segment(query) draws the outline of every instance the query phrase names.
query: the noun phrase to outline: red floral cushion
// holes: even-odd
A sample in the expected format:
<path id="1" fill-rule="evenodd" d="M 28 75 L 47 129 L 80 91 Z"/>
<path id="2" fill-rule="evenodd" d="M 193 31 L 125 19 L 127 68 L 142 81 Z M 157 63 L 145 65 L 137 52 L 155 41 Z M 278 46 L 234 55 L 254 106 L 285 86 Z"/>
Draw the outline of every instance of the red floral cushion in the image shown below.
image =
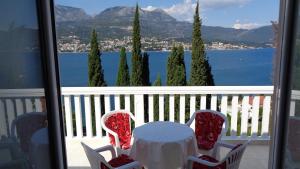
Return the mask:
<path id="1" fill-rule="evenodd" d="M 119 138 L 120 144 L 121 149 L 128 149 L 130 148 L 131 134 L 130 121 L 130 117 L 128 114 L 120 112 L 119 112 L 112 115 L 106 119 L 105 124 L 109 129 L 117 133 Z M 115 139 L 113 135 L 109 134 L 110 142 L 111 144 L 115 146 Z"/>
<path id="2" fill-rule="evenodd" d="M 134 162 L 134 160 L 127 155 L 123 154 L 121 154 L 121 155 L 115 158 L 114 158 L 108 162 L 112 167 L 119 167 L 125 165 L 129 163 Z M 101 169 L 109 169 L 105 164 L 101 163 Z"/>
<path id="3" fill-rule="evenodd" d="M 226 161 L 214 167 L 210 167 L 203 164 L 198 163 L 194 162 L 193 165 L 193 169 L 226 169 Z M 201 156 L 198 158 L 209 162 L 216 163 L 220 162 L 212 157 L 205 155 L 202 156 Z"/>
<path id="4" fill-rule="evenodd" d="M 224 119 L 220 116 L 216 114 L 208 112 L 200 112 L 202 113 L 197 113 L 195 119 L 195 133 L 197 140 L 198 148 L 200 149 L 209 150 L 213 148 L 218 138 L 222 131 L 222 127 L 224 122 Z"/>

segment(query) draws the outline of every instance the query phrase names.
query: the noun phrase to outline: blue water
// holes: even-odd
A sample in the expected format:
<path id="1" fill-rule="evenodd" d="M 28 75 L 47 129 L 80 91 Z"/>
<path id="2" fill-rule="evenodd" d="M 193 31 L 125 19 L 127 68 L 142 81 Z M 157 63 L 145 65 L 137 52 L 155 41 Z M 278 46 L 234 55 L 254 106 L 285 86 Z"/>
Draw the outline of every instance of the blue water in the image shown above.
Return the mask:
<path id="1" fill-rule="evenodd" d="M 274 49 L 270 48 L 264 49 L 238 50 L 213 50 L 207 51 L 207 56 L 212 67 L 212 73 L 213 73 L 216 85 L 235 85 L 239 86 L 252 85 L 272 85 L 272 60 L 274 53 Z M 60 74 L 62 86 L 69 87 L 75 86 L 80 87 L 87 86 L 88 82 L 88 72 L 87 53 L 61 53 L 59 56 Z M 150 55 L 149 59 L 150 75 L 150 80 L 151 82 L 155 81 L 157 74 L 160 74 L 164 85 L 166 81 L 166 72 L 167 58 L 170 52 L 148 52 Z M 119 58 L 119 52 L 103 52 L 101 57 L 106 83 L 111 86 L 115 84 L 117 75 Z M 185 58 L 187 77 L 188 79 L 190 73 L 191 53 L 189 52 L 185 52 Z M 127 53 L 128 66 L 131 67 L 131 58 L 130 53 Z"/>

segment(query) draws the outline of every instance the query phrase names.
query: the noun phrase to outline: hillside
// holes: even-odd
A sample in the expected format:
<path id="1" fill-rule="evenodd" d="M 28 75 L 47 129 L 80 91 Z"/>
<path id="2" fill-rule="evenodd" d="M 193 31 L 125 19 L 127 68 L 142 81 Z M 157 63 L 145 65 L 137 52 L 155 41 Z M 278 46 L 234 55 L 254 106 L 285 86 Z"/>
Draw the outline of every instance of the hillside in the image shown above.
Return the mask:
<path id="1" fill-rule="evenodd" d="M 106 9 L 94 17 L 87 15 L 82 9 L 62 6 L 56 6 L 56 17 L 58 38 L 65 36 L 75 35 L 80 37 L 83 42 L 88 42 L 91 30 L 95 28 L 102 39 L 109 38 L 121 38 L 125 36 L 131 36 L 132 22 L 135 8 L 131 7 L 125 7 L 119 6 Z M 192 23 L 179 21 L 174 18 L 161 9 L 158 9 L 151 11 L 140 9 L 141 33 L 143 37 L 156 37 L 162 39 L 174 39 L 180 41 L 190 41 L 192 36 Z M 202 35 L 206 43 L 213 41 L 219 41 L 240 44 L 240 43 L 261 46 L 272 43 L 273 35 L 272 26 L 266 26 L 250 30 L 219 27 L 208 26 L 202 25 Z"/>

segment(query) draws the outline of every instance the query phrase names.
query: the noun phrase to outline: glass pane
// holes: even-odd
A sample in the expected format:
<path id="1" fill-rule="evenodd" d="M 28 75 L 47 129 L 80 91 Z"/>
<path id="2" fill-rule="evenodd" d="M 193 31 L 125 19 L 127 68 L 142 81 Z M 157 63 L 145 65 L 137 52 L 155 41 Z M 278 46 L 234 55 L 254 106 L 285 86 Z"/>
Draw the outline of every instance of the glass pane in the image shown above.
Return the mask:
<path id="1" fill-rule="evenodd" d="M 300 168 L 300 148 L 299 144 L 300 140 L 300 21 L 300 9 L 298 12 L 296 23 L 297 22 L 296 37 L 293 56 L 292 65 L 291 88 L 291 97 L 289 117 L 288 121 L 287 142 L 285 154 L 285 168 L 290 169 L 296 169 Z"/>
<path id="2" fill-rule="evenodd" d="M 42 57 L 39 39 L 39 30 L 37 12 L 36 0 L 25 0 L 21 1 L 13 0 L 2 0 L 0 7 L 0 80 L 0 164 L 0 169 L 46 169 L 51 168 L 49 158 L 49 146 L 47 122 L 46 102 L 44 92 L 42 62 Z"/>

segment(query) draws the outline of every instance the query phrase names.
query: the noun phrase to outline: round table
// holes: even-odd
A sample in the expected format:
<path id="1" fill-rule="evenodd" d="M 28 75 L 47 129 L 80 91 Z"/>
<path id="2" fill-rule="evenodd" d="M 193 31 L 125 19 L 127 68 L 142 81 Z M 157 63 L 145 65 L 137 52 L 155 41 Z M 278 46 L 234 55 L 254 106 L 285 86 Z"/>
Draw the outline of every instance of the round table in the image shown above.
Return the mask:
<path id="1" fill-rule="evenodd" d="M 50 164 L 50 158 L 49 145 L 48 128 L 42 128 L 34 133 L 31 138 L 31 151 L 30 153 L 31 159 L 35 169 L 50 169 L 51 165 Z"/>
<path id="2" fill-rule="evenodd" d="M 145 168 L 152 169 L 177 169 L 184 168 L 186 164 L 186 158 L 191 155 L 197 155 L 197 147 L 195 135 L 193 130 L 189 127 L 183 124 L 176 123 L 172 122 L 152 122 L 136 128 L 133 131 L 133 144 L 130 152 L 130 156 L 131 156 L 142 164 Z"/>

